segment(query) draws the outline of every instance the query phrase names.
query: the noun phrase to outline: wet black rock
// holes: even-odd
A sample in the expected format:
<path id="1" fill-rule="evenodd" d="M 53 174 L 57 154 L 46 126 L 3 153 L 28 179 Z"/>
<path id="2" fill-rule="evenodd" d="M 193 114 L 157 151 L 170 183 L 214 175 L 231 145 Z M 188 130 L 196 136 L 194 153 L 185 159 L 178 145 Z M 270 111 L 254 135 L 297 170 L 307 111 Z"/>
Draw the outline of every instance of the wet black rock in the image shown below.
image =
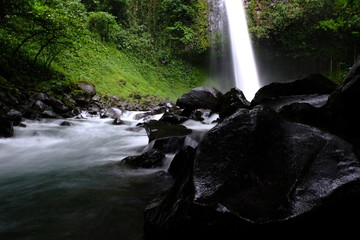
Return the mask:
<path id="1" fill-rule="evenodd" d="M 192 155 L 191 150 L 188 148 L 178 154 L 178 160 L 182 163 L 173 173 L 176 178 L 174 184 L 166 193 L 153 200 L 146 208 L 144 212 L 144 219 L 145 223 L 144 228 L 144 239 L 183 239 L 184 234 L 186 231 L 188 237 L 195 237 L 189 232 L 189 228 L 184 228 L 187 224 L 189 208 L 191 207 L 195 191 L 193 183 L 192 172 L 193 158 L 180 160 L 184 157 L 187 157 L 189 154 Z"/>
<path id="2" fill-rule="evenodd" d="M 291 121 L 267 107 L 257 106 L 251 110 L 247 109 L 240 109 L 208 132 L 197 148 L 193 166 L 189 164 L 187 169 L 177 174 L 177 181 L 172 190 L 147 207 L 145 211 L 145 239 L 179 239 L 191 237 L 198 237 L 214 239 L 221 238 L 237 238 L 245 234 L 260 237 L 277 236 L 282 233 L 284 228 L 291 230 L 302 228 L 320 233 L 329 227 L 344 229 L 353 223 L 351 219 L 360 213 L 360 208 L 357 202 L 360 200 L 360 163 L 353 145 L 339 137 L 311 126 Z M 188 158 L 187 162 L 192 162 L 190 153 L 182 158 Z M 319 227 L 318 222 L 327 227 Z M 196 191 L 192 192 L 193 187 Z"/>
<path id="3" fill-rule="evenodd" d="M 154 149 L 152 150 L 144 153 L 140 155 L 127 157 L 120 161 L 119 165 L 125 165 L 134 168 L 152 168 L 161 167 L 163 163 L 163 159 L 165 158 L 164 152 L 163 154 L 160 150 Z"/>
<path id="4" fill-rule="evenodd" d="M 180 124 L 188 120 L 190 119 L 184 116 L 179 115 L 175 113 L 171 113 L 167 112 L 158 120 L 161 121 L 162 121 L 174 124 Z"/>
<path id="5" fill-rule="evenodd" d="M 325 105 L 328 97 L 336 88 L 336 84 L 332 82 L 327 78 L 320 74 L 313 74 L 304 78 L 288 82 L 280 83 L 278 82 L 272 83 L 261 88 L 256 93 L 254 98 L 251 102 L 251 107 L 258 105 L 265 105 L 275 110 L 279 110 L 283 106 L 293 103 L 298 102 L 306 102 L 318 107 Z"/>
<path id="6" fill-rule="evenodd" d="M 143 118 L 150 117 L 158 114 L 162 114 L 166 112 L 167 112 L 168 108 L 165 106 L 158 106 L 153 109 L 149 111 L 142 113 L 137 114 L 134 116 L 134 120 L 139 120 Z"/>
<path id="7" fill-rule="evenodd" d="M 219 204 L 233 213 L 257 223 L 262 223 L 283 220 L 300 215 L 319 206 L 321 202 L 330 197 L 335 189 L 339 190 L 346 185 L 360 180 L 360 164 L 351 144 L 338 137 L 309 126 L 289 121 L 265 107 L 259 106 L 251 110 L 240 110 L 221 124 L 214 127 L 199 145 L 195 159 L 194 180 L 195 186 L 198 190 L 195 202 L 217 210 Z"/>
<path id="8" fill-rule="evenodd" d="M 250 103 L 245 97 L 242 91 L 236 88 L 232 88 L 222 96 L 220 103 L 219 115 L 220 119 L 223 119 L 231 115 L 241 108 L 248 108 L 250 107 Z"/>
<path id="9" fill-rule="evenodd" d="M 144 127 L 147 133 L 149 139 L 149 143 L 154 140 L 160 138 L 168 137 L 181 136 L 185 136 L 191 133 L 192 131 L 193 130 L 189 129 L 182 125 L 176 124 L 172 124 L 167 122 L 154 120 L 150 120 L 150 121 L 144 123 Z"/>
<path id="10" fill-rule="evenodd" d="M 40 114 L 40 117 L 45 118 L 49 118 L 54 119 L 61 118 L 61 116 L 57 114 L 53 111 L 52 107 L 47 107 L 47 109 Z"/>
<path id="11" fill-rule="evenodd" d="M 21 112 L 17 110 L 13 109 L 9 110 L 11 111 L 8 111 L 6 115 L 7 119 L 8 119 L 14 122 L 20 122 L 22 120 L 22 116 L 23 117 Z"/>
<path id="12" fill-rule="evenodd" d="M 151 142 L 149 143 L 148 148 L 151 149 L 156 149 L 166 154 L 173 154 L 178 152 L 184 147 L 185 143 L 186 136 L 172 136 L 168 137 L 164 137 L 155 139 Z"/>
<path id="13" fill-rule="evenodd" d="M 324 111 L 320 108 L 315 107 L 312 105 L 308 103 L 302 103 L 296 102 L 291 104 L 283 106 L 279 111 L 280 114 L 292 120 L 313 126 L 320 127 L 329 127 L 328 123 L 329 123 Z"/>
<path id="14" fill-rule="evenodd" d="M 105 110 L 107 111 L 102 114 L 102 118 L 109 117 L 113 119 L 121 119 L 123 115 L 123 111 L 120 109 L 116 107 L 111 107 Z"/>
<path id="15" fill-rule="evenodd" d="M 73 126 L 73 123 L 72 123 L 68 121 L 64 121 L 60 123 L 60 126 Z"/>
<path id="16" fill-rule="evenodd" d="M 186 167 L 192 164 L 193 164 L 193 160 L 195 156 L 195 149 L 189 146 L 186 146 L 180 151 L 174 157 L 172 161 L 168 170 L 168 173 L 174 178 L 181 178 L 184 171 L 186 171 Z"/>
<path id="17" fill-rule="evenodd" d="M 255 95 L 254 99 L 252 100 L 251 104 L 254 105 L 258 103 L 262 103 L 263 100 L 276 98 L 282 96 L 300 95 L 323 94 L 330 94 L 336 89 L 337 85 L 324 76 L 320 74 L 313 74 L 301 79 L 295 80 L 287 82 L 280 83 L 278 82 L 272 83 L 263 87 L 259 89 Z"/>
<path id="18" fill-rule="evenodd" d="M 117 118 L 113 120 L 112 124 L 115 125 L 125 125 L 126 123 L 121 119 Z"/>
<path id="19" fill-rule="evenodd" d="M 343 81 L 338 87 L 330 96 L 325 108 L 330 117 L 329 119 L 333 122 L 334 127 L 338 128 L 338 130 L 351 137 L 358 139 L 360 132 L 360 116 L 358 113 L 358 108 L 360 105 L 360 57 L 357 62 L 353 65 L 351 69 L 345 77 Z"/>
<path id="20" fill-rule="evenodd" d="M 52 107 L 53 111 L 57 114 L 63 114 L 68 112 L 72 110 L 64 104 L 64 103 L 57 99 L 51 98 L 44 100 L 44 103 Z"/>
<path id="21" fill-rule="evenodd" d="M 35 102 L 39 100 L 42 101 L 49 99 L 49 96 L 47 94 L 43 93 L 38 93 L 31 95 L 29 99 L 31 100 L 29 101 Z"/>
<path id="22" fill-rule="evenodd" d="M 0 138 L 8 138 L 13 136 L 14 135 L 13 122 L 8 120 L 9 119 L 0 118 Z"/>
<path id="23" fill-rule="evenodd" d="M 221 98 L 223 94 L 218 90 L 212 87 L 199 87 L 193 89 L 187 93 L 184 94 L 177 100 L 176 105 L 183 109 L 190 114 L 192 110 L 199 109 L 209 109 L 214 111 L 218 111 L 220 98 Z"/>

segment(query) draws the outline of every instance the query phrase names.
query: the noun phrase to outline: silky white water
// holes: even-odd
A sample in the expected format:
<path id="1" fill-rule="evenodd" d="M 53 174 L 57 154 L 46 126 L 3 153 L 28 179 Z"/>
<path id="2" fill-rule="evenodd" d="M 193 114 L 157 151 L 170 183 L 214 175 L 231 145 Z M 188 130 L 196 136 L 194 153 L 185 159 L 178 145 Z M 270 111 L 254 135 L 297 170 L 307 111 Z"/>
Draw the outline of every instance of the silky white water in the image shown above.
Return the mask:
<path id="1" fill-rule="evenodd" d="M 250 101 L 252 100 L 255 94 L 260 87 L 256 65 L 251 42 L 250 39 L 246 17 L 244 8 L 243 4 L 243 0 L 225 0 L 226 13 L 228 21 L 231 46 L 232 61 L 234 73 L 235 81 L 235 85 L 238 89 L 242 90 L 246 98 Z"/>
<path id="2" fill-rule="evenodd" d="M 123 157 L 141 154 L 148 142 L 148 138 L 144 129 L 135 125 L 140 121 L 130 120 L 135 113 L 129 112 L 124 115 L 126 125 L 117 126 L 112 124 L 113 119 L 90 118 L 86 119 L 67 119 L 73 126 L 60 126 L 61 120 L 26 121 L 27 128 L 15 127 L 15 137 L 7 139 L 0 139 L 0 239 L 29 239 L 33 240 L 78 239 L 115 239 L 134 240 L 142 238 L 143 211 L 145 206 L 170 183 L 165 176 L 157 175 L 162 169 L 147 169 L 132 170 L 116 165 Z"/>
<path id="3" fill-rule="evenodd" d="M 148 137 L 143 127 L 136 126 L 144 119 L 134 120 L 139 112 L 125 112 L 121 114 L 126 125 L 112 125 L 113 119 L 100 119 L 99 117 L 83 119 L 44 119 L 40 121 L 25 120 L 26 128 L 16 127 L 14 138 L 0 139 L 0 239 L 52 240 L 77 239 L 95 240 L 104 239 L 141 240 L 143 233 L 143 211 L 150 201 L 172 184 L 172 179 L 164 173 L 170 165 L 173 154 L 167 157 L 162 167 L 155 169 L 130 169 L 124 166 L 117 165 L 123 158 L 141 154 L 148 145 Z M 187 122 L 190 128 L 207 131 L 214 125 Z M 73 126 L 60 126 L 61 122 L 66 121 L 70 122 Z M 160 115 L 155 115 L 151 119 L 159 119 Z"/>

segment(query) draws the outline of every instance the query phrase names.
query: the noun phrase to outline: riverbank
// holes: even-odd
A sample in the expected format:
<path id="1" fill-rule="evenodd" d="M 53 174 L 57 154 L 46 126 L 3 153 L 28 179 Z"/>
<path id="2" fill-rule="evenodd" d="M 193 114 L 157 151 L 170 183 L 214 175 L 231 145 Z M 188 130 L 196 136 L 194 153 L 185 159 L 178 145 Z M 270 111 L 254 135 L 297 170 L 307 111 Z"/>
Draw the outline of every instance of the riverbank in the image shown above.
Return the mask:
<path id="1" fill-rule="evenodd" d="M 84 82 L 80 82 L 69 86 L 50 89 L 34 90 L 24 89 L 24 90 L 4 88 L 0 88 L 0 120 L 2 123 L 0 129 L 0 137 L 11 137 L 13 134 L 12 126 L 24 126 L 21 122 L 25 119 L 37 119 L 48 118 L 53 119 L 77 117 L 81 118 L 83 111 L 94 116 L 99 115 L 106 117 L 118 118 L 117 113 L 111 108 L 119 109 L 119 111 L 127 110 L 138 111 L 150 111 L 157 108 L 165 109 L 167 102 L 169 101 L 152 96 L 147 96 L 135 95 L 128 99 L 123 99 L 117 96 L 99 95 L 92 84 Z"/>
<path id="2" fill-rule="evenodd" d="M 127 122 L 123 125 L 112 125 L 113 119 L 89 115 L 82 119 L 69 118 L 63 119 L 24 120 L 25 127 L 14 127 L 14 138 L 0 138 L 0 238 L 8 240 L 22 239 L 41 240 L 85 239 L 89 240 L 108 239 L 141 240 L 143 233 L 143 210 L 151 199 L 155 197 L 170 186 L 172 180 L 165 175 L 162 167 L 151 169 L 132 169 L 118 164 L 125 156 L 139 155 L 148 144 L 148 138 L 145 130 L 135 126 L 141 121 L 131 119 L 134 115 L 141 112 L 130 112 L 122 118 Z M 65 121 L 70 125 L 61 125 Z"/>
<path id="3" fill-rule="evenodd" d="M 114 116 L 103 120 L 99 111 L 96 118 L 112 126 L 117 139 L 124 135 L 120 128 L 129 133 L 141 133 L 145 141 L 142 146 L 142 151 L 133 152 L 113 166 L 132 171 L 150 172 L 154 170 L 158 176 L 166 177 L 167 186 L 165 191 L 156 195 L 142 211 L 144 212 L 144 239 L 149 240 L 155 239 L 216 238 L 237 236 L 259 230 L 272 234 L 282 232 L 284 227 L 294 230 L 304 226 L 315 231 L 326 229 L 316 227 L 318 222 L 325 222 L 327 226 L 344 229 L 351 225 L 351 221 L 360 211 L 358 206 L 360 178 L 359 137 L 360 129 L 358 125 L 359 117 L 354 110 L 359 103 L 359 94 L 358 90 L 360 61 L 358 61 L 349 72 L 341 85 L 336 85 L 321 74 L 314 74 L 302 79 L 283 83 L 273 83 L 259 89 L 252 101 L 247 101 L 242 92 L 235 88 L 223 93 L 213 88 L 200 87 L 183 94 L 174 105 L 169 104 L 136 114 L 131 118 L 139 122 L 135 125 L 129 124 L 120 109 L 112 108 Z M 129 138 L 125 143 L 135 143 L 134 139 Z M 101 139 L 102 133 L 97 133 L 95 139 Z M 261 231 L 256 231 L 256 235 L 263 236 Z M 81 118 L 75 121 L 89 121 Z M 86 132 L 91 134 L 91 127 Z"/>

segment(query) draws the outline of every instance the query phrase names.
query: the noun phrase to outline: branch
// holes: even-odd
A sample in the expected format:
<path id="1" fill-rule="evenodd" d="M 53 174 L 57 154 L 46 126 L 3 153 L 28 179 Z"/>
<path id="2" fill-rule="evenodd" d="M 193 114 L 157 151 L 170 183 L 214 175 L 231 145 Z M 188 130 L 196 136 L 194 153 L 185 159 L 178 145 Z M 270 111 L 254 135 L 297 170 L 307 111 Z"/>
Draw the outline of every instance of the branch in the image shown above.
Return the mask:
<path id="1" fill-rule="evenodd" d="M 40 34 L 42 34 L 46 32 L 47 31 L 38 31 L 40 32 L 36 32 L 32 34 L 24 39 L 23 40 L 16 48 L 13 52 L 12 55 L 13 58 L 15 55 L 26 42 L 32 38 Z"/>

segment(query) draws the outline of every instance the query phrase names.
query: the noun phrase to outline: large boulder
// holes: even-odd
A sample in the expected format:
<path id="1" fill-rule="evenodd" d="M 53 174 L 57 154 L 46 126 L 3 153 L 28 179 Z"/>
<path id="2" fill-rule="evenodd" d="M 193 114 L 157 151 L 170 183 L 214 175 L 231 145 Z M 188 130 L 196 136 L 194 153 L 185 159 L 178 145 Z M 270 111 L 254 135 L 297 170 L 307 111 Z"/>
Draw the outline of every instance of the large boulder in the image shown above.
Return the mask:
<path id="1" fill-rule="evenodd" d="M 174 137 L 185 136 L 191 133 L 192 131 L 193 130 L 189 129 L 182 125 L 178 124 L 172 124 L 167 122 L 154 120 L 150 120 L 150 121 L 144 123 L 144 127 L 147 133 L 149 139 L 149 143 L 156 139 L 168 137 Z"/>
<path id="2" fill-rule="evenodd" d="M 167 123 L 176 124 L 180 124 L 190 119 L 184 116 L 179 115 L 173 112 L 165 112 L 161 118 L 160 117 L 159 121 L 169 122 Z"/>
<path id="3" fill-rule="evenodd" d="M 75 87 L 76 88 L 72 90 L 71 94 L 72 98 L 76 103 L 76 105 L 81 107 L 85 108 L 93 101 L 92 99 L 96 94 L 96 90 L 94 86 L 92 84 L 84 82 L 78 82 Z"/>
<path id="4" fill-rule="evenodd" d="M 11 110 L 7 112 L 6 117 L 10 120 L 14 122 L 19 122 L 21 121 L 23 117 L 21 113 L 22 112 L 17 111 L 19 110 L 12 109 Z"/>
<path id="5" fill-rule="evenodd" d="M 354 138 L 358 138 L 360 131 L 360 116 L 357 110 L 360 104 L 360 57 L 357 62 L 353 65 L 351 69 L 345 77 L 342 83 L 338 87 L 330 96 L 326 105 L 326 110 L 329 115 L 329 120 L 333 122 L 334 127 L 336 127 L 342 132 Z"/>
<path id="6" fill-rule="evenodd" d="M 80 89 L 88 93 L 91 97 L 96 95 L 96 91 L 95 86 L 90 83 L 84 82 L 78 82 L 77 85 Z"/>
<path id="7" fill-rule="evenodd" d="M 221 98 L 223 94 L 218 90 L 216 88 L 210 87 L 198 87 L 193 89 L 187 93 L 184 94 L 177 100 L 176 105 L 190 112 L 193 110 L 198 109 L 209 109 L 214 111 L 218 111 L 220 98 Z"/>
<path id="8" fill-rule="evenodd" d="M 166 154 L 173 154 L 178 152 L 183 148 L 185 144 L 186 136 L 174 136 L 170 137 L 164 137 L 155 139 L 148 144 L 147 149 L 156 149 Z"/>
<path id="9" fill-rule="evenodd" d="M 8 120 L 9 119 L 1 118 L 0 119 L 0 138 L 8 138 L 13 136 L 14 135 L 13 122 Z"/>
<path id="10" fill-rule="evenodd" d="M 313 102 L 299 101 L 283 106 L 279 110 L 279 112 L 290 119 L 314 126 L 345 137 L 349 141 L 358 146 L 360 146 L 360 141 L 358 136 L 360 135 L 360 117 L 356 110 L 360 103 L 360 58 L 353 66 L 343 81 L 329 96 L 327 101 L 322 106 L 316 106 Z M 305 99 L 309 100 L 309 97 L 305 97 Z M 280 100 L 272 100 L 274 102 Z"/>
<path id="11" fill-rule="evenodd" d="M 174 159 L 177 165 L 177 169 L 171 172 L 175 179 L 173 186 L 164 194 L 153 200 L 146 208 L 144 212 L 144 219 L 145 223 L 144 228 L 144 239 L 156 239 L 160 240 L 177 239 L 183 239 L 183 230 L 188 231 L 190 229 L 184 229 L 184 226 L 188 225 L 188 213 L 193 201 L 195 189 L 194 188 L 192 175 L 194 155 L 195 151 L 191 147 L 187 147 L 177 154 Z M 181 233 L 177 235 L 176 233 Z"/>
<path id="12" fill-rule="evenodd" d="M 260 106 L 250 110 L 241 110 L 221 124 L 211 130 L 198 147 L 197 154 L 195 160 L 194 179 L 197 195 L 195 202 L 205 205 L 216 210 L 219 205 L 236 215 L 243 217 L 255 223 L 263 223 L 284 220 L 295 217 L 318 207 L 335 192 L 355 183 L 360 185 L 360 164 L 351 144 L 336 136 L 306 125 L 288 121 L 265 107 Z M 354 195 L 360 195 L 360 191 L 354 191 Z"/>
<path id="13" fill-rule="evenodd" d="M 137 114 L 134 116 L 134 120 L 146 119 L 147 118 L 154 116 L 154 115 L 166 113 L 169 109 L 166 105 L 164 106 L 158 106 L 149 111 L 142 113 Z"/>
<path id="14" fill-rule="evenodd" d="M 330 228 L 341 230 L 353 225 L 352 218 L 360 215 L 360 162 L 353 145 L 337 136 L 310 126 L 288 120 L 271 109 L 263 106 L 257 106 L 252 110 L 240 109 L 208 132 L 197 148 L 194 160 L 194 165 L 190 164 L 184 175 L 177 173 L 177 185 L 155 205 L 149 205 L 145 212 L 145 227 L 147 239 L 181 239 L 190 237 L 215 239 L 224 238 L 238 238 L 245 234 L 260 237 L 278 236 L 283 233 L 283 229 L 296 231 L 300 235 L 299 229 L 313 230 L 319 233 Z M 177 212 L 176 205 L 185 206 Z M 190 189 L 195 187 L 195 195 Z M 193 184 L 189 182 L 193 177 Z"/>
<path id="15" fill-rule="evenodd" d="M 49 96 L 47 94 L 43 93 L 36 93 L 32 95 L 29 98 L 29 99 L 31 102 L 35 102 L 39 100 L 39 101 L 43 101 L 49 99 Z"/>
<path id="16" fill-rule="evenodd" d="M 123 118 L 123 111 L 120 109 L 115 107 L 111 107 L 111 108 L 106 109 L 106 113 L 103 114 L 113 119 L 119 119 Z"/>
<path id="17" fill-rule="evenodd" d="M 122 165 L 128 166 L 134 168 L 154 168 L 162 166 L 164 157 L 166 156 L 160 151 L 155 149 L 152 150 L 144 153 L 140 155 L 126 157 L 117 164 Z"/>
<path id="18" fill-rule="evenodd" d="M 190 146 L 186 146 L 177 153 L 174 157 L 169 167 L 168 172 L 172 177 L 176 179 L 184 177 L 184 171 L 186 171 L 187 166 L 189 166 L 193 165 L 193 161 L 195 156 L 195 149 Z"/>
<path id="19" fill-rule="evenodd" d="M 275 82 L 260 88 L 251 102 L 251 106 L 261 105 L 265 105 L 275 110 L 279 110 L 283 106 L 296 102 L 309 103 L 317 107 L 324 106 L 329 96 L 336 88 L 336 84 L 332 82 L 327 78 L 320 74 L 313 74 L 304 78 L 288 82 L 283 83 Z"/>
<path id="20" fill-rule="evenodd" d="M 236 88 L 232 88 L 221 97 L 220 104 L 219 115 L 220 119 L 223 119 L 231 115 L 236 112 L 239 108 L 249 108 L 250 104 L 251 103 L 247 100 L 242 91 Z"/>
<path id="21" fill-rule="evenodd" d="M 68 112 L 72 110 L 61 101 L 57 99 L 53 98 L 48 98 L 50 99 L 45 99 L 44 102 L 46 104 L 49 106 L 51 106 L 53 110 L 56 114 L 63 114 Z"/>

